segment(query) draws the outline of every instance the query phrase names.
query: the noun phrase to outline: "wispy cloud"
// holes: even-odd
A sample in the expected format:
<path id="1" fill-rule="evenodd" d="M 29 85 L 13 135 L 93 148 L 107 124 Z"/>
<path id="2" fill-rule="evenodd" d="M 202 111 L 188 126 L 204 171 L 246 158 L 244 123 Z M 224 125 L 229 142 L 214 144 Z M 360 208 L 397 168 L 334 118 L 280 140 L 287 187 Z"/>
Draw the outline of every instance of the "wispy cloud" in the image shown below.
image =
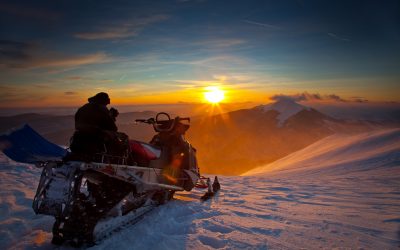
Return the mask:
<path id="1" fill-rule="evenodd" d="M 35 83 L 31 85 L 38 88 L 51 88 L 51 85 L 48 83 Z"/>
<path id="2" fill-rule="evenodd" d="M 121 27 L 105 27 L 102 31 L 86 32 L 78 33 L 74 34 L 74 37 L 87 40 L 102 40 L 113 39 L 129 37 L 137 35 L 138 31 L 137 29 L 133 29 L 128 25 L 124 25 Z"/>
<path id="3" fill-rule="evenodd" d="M 232 38 L 224 38 L 220 39 L 212 39 L 201 41 L 191 43 L 191 45 L 198 46 L 202 46 L 212 48 L 220 48 L 218 49 L 232 47 L 240 45 L 242 45 L 247 42 L 246 41 L 242 39 Z"/>
<path id="4" fill-rule="evenodd" d="M 317 101 L 325 102 L 323 101 L 338 102 L 367 102 L 369 101 L 361 97 L 358 97 L 352 98 L 348 100 L 341 97 L 335 94 L 327 94 L 323 95 L 318 93 L 314 93 L 302 92 L 304 93 L 300 93 L 291 95 L 280 94 L 270 97 L 271 100 L 275 100 L 276 101 L 285 99 L 288 100 L 292 100 L 297 102 L 306 101 L 312 101 L 310 102 Z"/>
<path id="5" fill-rule="evenodd" d="M 78 81 L 85 79 L 84 78 L 80 76 L 70 76 L 66 77 L 67 80 L 71 80 Z"/>
<path id="6" fill-rule="evenodd" d="M 35 44 L 15 41 L 9 40 L 0 40 L 0 63 L 2 63 L 2 61 L 9 60 L 26 60 L 31 58 L 31 54 L 33 50 L 37 47 Z"/>
<path id="7" fill-rule="evenodd" d="M 263 23 L 253 21 L 245 19 L 244 21 L 243 19 L 243 22 L 253 25 L 259 26 L 264 28 L 271 29 L 281 29 L 281 27 L 274 25 Z"/>
<path id="8" fill-rule="evenodd" d="M 255 81 L 255 79 L 246 76 L 240 77 L 242 76 L 225 76 L 219 75 L 221 76 L 215 76 L 209 79 L 205 80 L 195 80 L 191 79 L 183 80 L 175 80 L 171 81 L 173 86 L 180 88 L 189 89 L 203 88 L 209 86 L 217 85 L 223 87 L 227 89 L 236 89 L 234 90 L 243 89 L 252 89 L 261 87 Z"/>
<path id="9" fill-rule="evenodd" d="M 90 64 L 95 64 L 104 63 L 112 61 L 112 58 L 103 52 L 92 53 L 94 54 L 72 56 L 68 56 L 64 55 L 60 57 L 49 57 L 39 58 L 35 61 L 34 61 L 26 66 L 32 68 L 45 67 L 72 67 Z"/>
<path id="10" fill-rule="evenodd" d="M 346 42 L 350 42 L 351 40 L 337 35 L 333 33 L 327 33 L 327 35 L 334 39 Z"/>
<path id="11" fill-rule="evenodd" d="M 81 66 L 85 65 L 106 63 L 107 62 L 111 62 L 112 58 L 103 52 L 100 52 L 92 54 L 72 56 L 62 55 L 42 57 L 36 58 L 23 62 L 7 63 L 6 66 L 13 68 L 24 68 L 28 69 L 43 68 L 55 68 L 59 67 L 68 68 Z"/>
<path id="12" fill-rule="evenodd" d="M 14 41 L 0 40 L 0 67 L 28 69 L 41 68 L 68 68 L 91 64 L 95 64 L 109 62 L 113 60 L 110 56 L 103 52 L 99 52 L 85 55 L 68 55 L 55 52 L 49 52 L 44 50 L 33 44 Z"/>
<path id="13" fill-rule="evenodd" d="M 353 96 L 355 97 L 350 97 L 351 99 L 351 101 L 361 103 L 365 103 L 370 101 L 368 100 L 363 97 Z"/>
<path id="14" fill-rule="evenodd" d="M 74 37 L 81 39 L 90 40 L 107 40 L 118 39 L 136 36 L 147 26 L 161 21 L 167 20 L 169 17 L 166 15 L 155 15 L 147 17 L 138 18 L 128 21 L 122 23 L 118 23 L 96 27 L 94 31 L 82 32 L 75 33 Z"/>
<path id="15" fill-rule="evenodd" d="M 44 96 L 40 94 L 32 94 L 26 86 L 14 86 L 10 84 L 6 84 L 0 83 L 0 106 L 7 106 L 16 102 L 28 101 L 36 102 L 44 100 Z"/>
<path id="16" fill-rule="evenodd" d="M 229 68 L 240 67 L 244 67 L 248 66 L 248 61 L 244 58 L 231 55 L 227 54 L 221 54 L 223 55 L 209 56 L 211 57 L 198 58 L 191 60 L 184 60 L 180 61 L 168 60 L 158 62 L 161 64 L 166 64 L 189 65 L 202 67 L 210 69 L 223 70 L 225 70 Z"/>

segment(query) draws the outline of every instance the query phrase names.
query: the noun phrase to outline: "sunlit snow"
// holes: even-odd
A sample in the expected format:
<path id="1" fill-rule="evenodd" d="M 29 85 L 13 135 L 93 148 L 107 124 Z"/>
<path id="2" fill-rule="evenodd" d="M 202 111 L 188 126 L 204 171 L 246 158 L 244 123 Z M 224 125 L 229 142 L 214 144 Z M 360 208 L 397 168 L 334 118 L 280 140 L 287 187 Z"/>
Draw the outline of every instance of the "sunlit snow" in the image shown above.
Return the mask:
<path id="1" fill-rule="evenodd" d="M 180 193 L 168 204 L 158 207 L 137 224 L 123 229 L 97 245 L 92 249 L 268 249 L 330 249 L 334 248 L 355 249 L 395 249 L 399 247 L 400 219 L 400 129 L 393 129 L 350 136 L 336 135 L 324 139 L 302 150 L 273 163 L 250 172 L 246 176 L 220 177 L 222 188 L 218 195 L 211 200 L 204 202 L 198 200 L 205 190 L 197 190 L 191 193 Z M 41 171 L 30 165 L 18 164 L 0 155 L 0 247 L 16 249 L 55 249 L 50 243 L 53 218 L 34 214 L 31 205 L 32 200 Z M 64 245 L 61 249 L 69 248 Z"/>

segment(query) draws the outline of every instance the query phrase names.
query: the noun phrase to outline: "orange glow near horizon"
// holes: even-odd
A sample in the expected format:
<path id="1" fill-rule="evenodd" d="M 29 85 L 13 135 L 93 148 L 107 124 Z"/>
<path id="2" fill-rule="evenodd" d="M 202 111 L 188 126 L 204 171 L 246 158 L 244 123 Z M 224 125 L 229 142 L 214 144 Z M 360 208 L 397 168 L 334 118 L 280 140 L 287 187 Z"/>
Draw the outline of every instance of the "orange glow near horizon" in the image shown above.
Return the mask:
<path id="1" fill-rule="evenodd" d="M 12 99 L 1 102 L 0 108 L 34 108 L 69 107 L 77 107 L 86 103 L 88 98 L 99 92 L 107 92 L 110 97 L 112 106 L 146 105 L 169 104 L 204 104 L 203 109 L 211 110 L 211 106 L 218 103 L 224 106 L 234 104 L 243 104 L 248 103 L 247 106 L 265 104 L 272 102 L 270 97 L 278 94 L 293 95 L 297 93 L 303 93 L 305 90 L 276 90 L 253 88 L 248 88 L 242 85 L 229 84 L 228 82 L 218 81 L 205 81 L 198 84 L 189 85 L 184 88 L 176 90 L 166 91 L 162 89 L 142 91 L 126 87 L 114 88 L 94 88 L 90 89 L 86 88 L 65 91 L 61 91 L 51 88 L 32 88 L 14 87 L 18 91 L 18 95 L 9 94 Z M 369 98 L 370 103 L 375 102 L 384 102 L 386 99 L 377 94 L 374 98 Z M 351 100 L 351 93 L 345 92 L 337 93 L 342 99 Z M 325 101 L 327 104 L 332 103 L 336 105 L 342 105 L 343 103 L 336 103 L 331 100 L 315 100 L 323 104 Z M 327 95 L 331 93 L 315 90 L 310 93 L 318 93 L 322 95 Z M 215 112 L 219 107 L 214 107 Z"/>

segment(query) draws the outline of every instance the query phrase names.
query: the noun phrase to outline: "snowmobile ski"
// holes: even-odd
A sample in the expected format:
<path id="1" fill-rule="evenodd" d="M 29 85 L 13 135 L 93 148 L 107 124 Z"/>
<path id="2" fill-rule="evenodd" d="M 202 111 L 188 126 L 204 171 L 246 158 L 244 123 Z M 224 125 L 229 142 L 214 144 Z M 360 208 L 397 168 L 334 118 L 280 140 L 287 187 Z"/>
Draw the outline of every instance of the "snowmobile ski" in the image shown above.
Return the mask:
<path id="1" fill-rule="evenodd" d="M 203 201 L 205 201 L 211 198 L 215 195 L 217 194 L 217 192 L 221 189 L 220 184 L 217 176 L 215 176 L 214 181 L 212 185 L 211 184 L 210 178 L 207 178 L 207 182 L 208 188 L 207 192 L 200 198 Z"/>

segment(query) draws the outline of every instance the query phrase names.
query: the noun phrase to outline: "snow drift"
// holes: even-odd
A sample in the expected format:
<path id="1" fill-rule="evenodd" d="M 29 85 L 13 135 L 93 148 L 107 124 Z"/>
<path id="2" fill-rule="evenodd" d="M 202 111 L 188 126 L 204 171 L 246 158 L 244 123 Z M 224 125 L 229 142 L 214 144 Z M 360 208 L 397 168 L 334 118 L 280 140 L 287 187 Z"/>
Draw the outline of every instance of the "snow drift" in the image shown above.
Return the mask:
<path id="1" fill-rule="evenodd" d="M 365 171 L 372 168 L 385 167 L 389 167 L 399 165 L 398 157 L 400 152 L 400 129 L 388 129 L 353 135 L 343 134 L 336 134 L 323 139 L 303 149 L 265 166 L 257 168 L 247 172 L 242 175 L 269 174 L 273 174 L 286 172 L 298 172 L 305 171 L 310 174 L 314 170 L 319 172 L 323 170 L 326 171 L 340 171 L 341 174 L 351 171 Z"/>

